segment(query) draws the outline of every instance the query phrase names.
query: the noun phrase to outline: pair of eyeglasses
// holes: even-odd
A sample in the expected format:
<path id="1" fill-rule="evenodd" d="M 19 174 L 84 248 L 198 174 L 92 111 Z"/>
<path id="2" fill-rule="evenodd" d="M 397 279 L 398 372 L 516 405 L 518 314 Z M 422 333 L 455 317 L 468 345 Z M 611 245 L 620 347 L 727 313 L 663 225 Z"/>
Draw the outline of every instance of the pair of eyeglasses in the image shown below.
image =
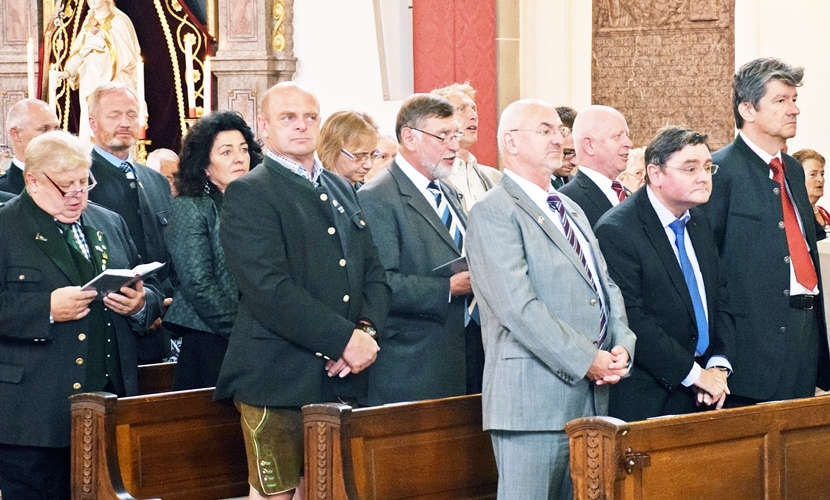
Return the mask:
<path id="1" fill-rule="evenodd" d="M 376 160 L 382 156 L 380 151 L 376 150 L 372 152 L 368 153 L 351 153 L 346 150 L 341 148 L 340 151 L 341 153 L 354 163 L 361 164 L 365 164 L 372 161 Z"/>
<path id="2" fill-rule="evenodd" d="M 407 127 L 432 137 L 438 140 L 443 144 L 447 144 L 453 140 L 459 140 L 465 136 L 463 132 L 458 131 L 454 133 L 443 133 L 439 135 L 434 134 L 414 127 Z"/>
<path id="3" fill-rule="evenodd" d="M 546 138 L 550 137 L 554 130 L 558 130 L 565 139 L 571 136 L 572 132 L 571 128 L 564 126 L 560 126 L 556 129 L 552 127 L 548 126 L 543 126 L 537 129 L 511 129 L 510 132 L 524 131 L 529 132 L 533 132 L 541 135 Z"/>
<path id="4" fill-rule="evenodd" d="M 576 157 L 576 155 L 575 150 L 563 150 L 562 156 L 564 160 L 570 160 Z"/>
<path id="5" fill-rule="evenodd" d="M 64 191 L 61 187 L 59 187 L 44 171 L 43 174 L 49 181 L 58 191 L 64 198 L 69 198 L 77 196 L 90 191 L 98 184 L 90 170 L 88 180 L 88 184 L 81 188 L 68 191 Z"/>
<path id="6" fill-rule="evenodd" d="M 719 165 L 715 164 L 710 165 L 701 167 L 697 166 L 693 167 L 674 167 L 665 165 L 666 168 L 671 168 L 683 172 L 689 176 L 697 176 L 701 171 L 705 171 L 708 175 L 715 175 L 719 168 Z"/>

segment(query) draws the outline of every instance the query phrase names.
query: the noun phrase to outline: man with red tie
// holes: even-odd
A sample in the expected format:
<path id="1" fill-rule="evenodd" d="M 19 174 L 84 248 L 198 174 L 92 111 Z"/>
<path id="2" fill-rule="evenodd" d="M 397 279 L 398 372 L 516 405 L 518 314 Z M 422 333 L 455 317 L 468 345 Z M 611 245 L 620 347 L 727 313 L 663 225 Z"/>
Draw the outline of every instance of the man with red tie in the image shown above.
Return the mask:
<path id="1" fill-rule="evenodd" d="M 592 105 L 579 112 L 573 123 L 573 140 L 579 167 L 576 176 L 558 191 L 567 195 L 583 209 L 592 227 L 604 213 L 624 200 L 626 196 L 618 177 L 627 167 L 628 153 L 633 144 L 629 136 L 629 129 L 623 115 L 615 109 L 607 106 Z"/>
<path id="2" fill-rule="evenodd" d="M 799 110 L 796 101 L 804 70 L 773 58 L 760 58 L 747 63 L 739 69 L 733 80 L 733 109 L 739 134 L 732 143 L 713 155 L 713 161 L 722 168 L 713 179 L 713 191 L 709 202 L 703 206 L 713 231 L 727 277 L 730 304 L 736 319 L 736 354 L 732 362 L 734 372 L 729 382 L 732 394 L 727 400 L 727 406 L 742 406 L 762 402 L 813 396 L 817 385 L 824 389 L 830 388 L 830 361 L 822 302 L 819 262 L 813 216 L 805 187 L 803 170 L 798 161 L 783 152 L 786 140 L 795 136 Z"/>

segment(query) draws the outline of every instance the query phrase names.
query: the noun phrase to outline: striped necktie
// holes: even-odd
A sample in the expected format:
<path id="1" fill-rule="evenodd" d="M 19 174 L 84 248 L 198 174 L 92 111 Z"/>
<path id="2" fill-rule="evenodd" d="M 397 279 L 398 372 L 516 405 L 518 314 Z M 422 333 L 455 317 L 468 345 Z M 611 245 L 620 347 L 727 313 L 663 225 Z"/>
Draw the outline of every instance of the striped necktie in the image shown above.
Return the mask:
<path id="1" fill-rule="evenodd" d="M 560 197 L 555 193 L 549 193 L 547 200 L 549 207 L 558 215 L 563 227 L 565 236 L 568 241 L 576 253 L 584 268 L 589 278 L 589 280 L 596 294 L 600 297 L 600 293 L 577 237 L 569 221 L 563 204 Z M 604 302 L 600 300 L 600 333 L 596 344 L 601 348 L 607 336 L 608 322 L 607 314 L 605 309 Z"/>
<path id="2" fill-rule="evenodd" d="M 616 193 L 619 201 L 621 202 L 625 200 L 627 196 L 619 180 L 613 180 L 611 186 L 612 190 Z"/>
<path id="3" fill-rule="evenodd" d="M 463 235 L 458 222 L 453 215 L 445 196 L 444 197 L 437 183 L 433 180 L 429 184 L 427 188 L 434 196 L 437 207 L 437 211 L 439 216 L 449 232 L 459 251 L 463 254 Z"/>

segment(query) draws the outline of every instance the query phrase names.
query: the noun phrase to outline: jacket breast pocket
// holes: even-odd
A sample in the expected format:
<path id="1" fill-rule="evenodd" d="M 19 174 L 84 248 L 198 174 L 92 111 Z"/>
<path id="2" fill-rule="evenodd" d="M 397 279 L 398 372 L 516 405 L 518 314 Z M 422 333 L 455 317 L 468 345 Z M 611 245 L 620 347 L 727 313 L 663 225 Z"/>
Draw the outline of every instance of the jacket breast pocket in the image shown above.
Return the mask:
<path id="1" fill-rule="evenodd" d="M 530 358 L 534 355 L 523 346 L 517 342 L 508 342 L 503 345 L 501 350 L 503 359 Z"/>
<path id="2" fill-rule="evenodd" d="M 22 380 L 24 369 L 24 365 L 0 364 L 0 382 L 13 383 L 17 384 Z"/>
<path id="3" fill-rule="evenodd" d="M 39 285 L 42 279 L 42 274 L 40 270 L 36 268 L 20 267 L 11 267 L 7 269 L 5 280 L 9 290 L 18 291 L 27 291 L 36 289 Z"/>
<path id="4" fill-rule="evenodd" d="M 157 216 L 159 223 L 163 226 L 167 226 L 169 222 L 170 215 L 170 211 L 168 210 L 165 210 L 157 212 Z"/>
<path id="5" fill-rule="evenodd" d="M 362 229 L 366 228 L 366 222 L 363 216 L 362 211 L 358 211 L 353 214 L 350 218 L 352 222 L 358 229 Z"/>

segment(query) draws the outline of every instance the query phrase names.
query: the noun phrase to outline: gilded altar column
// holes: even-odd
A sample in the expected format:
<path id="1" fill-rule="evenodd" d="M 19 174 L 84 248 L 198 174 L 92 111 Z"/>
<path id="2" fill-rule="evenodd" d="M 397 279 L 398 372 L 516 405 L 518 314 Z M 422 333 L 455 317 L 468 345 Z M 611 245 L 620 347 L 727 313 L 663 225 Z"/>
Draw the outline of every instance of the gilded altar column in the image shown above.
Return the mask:
<path id="1" fill-rule="evenodd" d="M 256 130 L 256 117 L 261 97 L 266 90 L 276 83 L 291 79 L 295 71 L 297 61 L 293 53 L 293 0 L 218 0 L 215 14 L 218 27 L 218 49 L 212 61 L 212 69 L 216 79 L 216 92 L 215 109 L 239 111 L 247 122 Z"/>

